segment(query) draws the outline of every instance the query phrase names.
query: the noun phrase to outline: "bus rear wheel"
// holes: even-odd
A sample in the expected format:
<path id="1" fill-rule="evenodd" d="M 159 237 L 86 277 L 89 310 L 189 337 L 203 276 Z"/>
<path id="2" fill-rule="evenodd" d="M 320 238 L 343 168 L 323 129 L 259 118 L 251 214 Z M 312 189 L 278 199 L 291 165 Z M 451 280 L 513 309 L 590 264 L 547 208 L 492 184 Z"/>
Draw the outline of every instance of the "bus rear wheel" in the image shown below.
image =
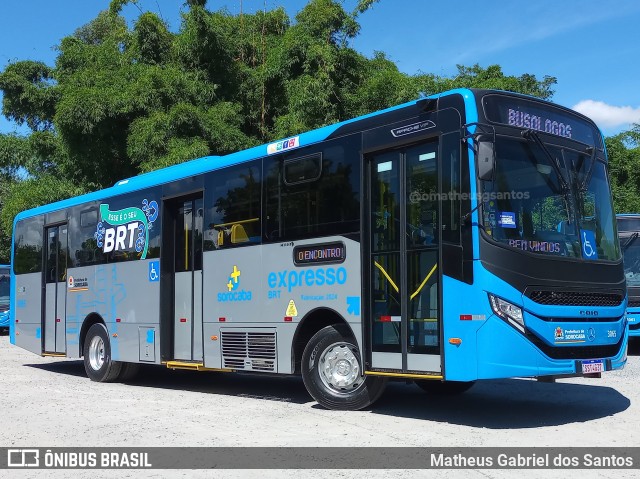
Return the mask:
<path id="1" fill-rule="evenodd" d="M 116 380 L 121 373 L 122 363 L 113 361 L 111 357 L 110 343 L 108 333 L 105 326 L 99 322 L 90 327 L 85 338 L 83 351 L 84 361 L 84 365 L 87 376 L 93 381 L 100 382 L 112 382 Z"/>
<path id="2" fill-rule="evenodd" d="M 417 385 L 427 393 L 437 395 L 455 395 L 464 393 L 472 387 L 475 383 L 475 381 L 464 382 L 458 381 L 449 381 L 427 380 L 415 380 L 416 385 Z"/>
<path id="3" fill-rule="evenodd" d="M 305 386 L 312 397 L 321 405 L 328 409 L 341 410 L 359 410 L 367 407 L 377 400 L 384 390 L 386 383 L 386 378 L 364 375 L 362 366 L 360 362 L 360 355 L 357 345 L 346 327 L 341 325 L 332 325 L 324 328 L 314 335 L 306 346 L 302 358 L 302 375 Z"/>

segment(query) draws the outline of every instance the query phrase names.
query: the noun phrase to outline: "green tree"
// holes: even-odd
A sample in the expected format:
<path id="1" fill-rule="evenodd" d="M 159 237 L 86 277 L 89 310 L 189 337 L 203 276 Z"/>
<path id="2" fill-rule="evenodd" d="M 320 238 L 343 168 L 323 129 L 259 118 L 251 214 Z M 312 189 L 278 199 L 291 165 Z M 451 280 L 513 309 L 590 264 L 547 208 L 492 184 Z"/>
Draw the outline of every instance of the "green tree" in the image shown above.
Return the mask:
<path id="1" fill-rule="evenodd" d="M 640 212 L 640 124 L 634 124 L 631 130 L 625 131 L 611 137 L 606 138 L 606 145 L 609 158 L 609 172 L 613 194 L 614 208 L 617 213 L 635 213 Z"/>
<path id="2" fill-rule="evenodd" d="M 520 76 L 505 76 L 500 65 L 493 65 L 483 68 L 477 64 L 470 67 L 466 67 L 462 65 L 457 66 L 458 71 L 456 76 L 450 78 L 437 76 L 429 74 L 419 75 L 415 79 L 425 93 L 429 94 L 457 88 L 486 88 L 517 92 L 530 95 L 549 100 L 554 92 L 552 88 L 557 82 L 556 77 L 546 76 L 540 81 L 533 74 L 524 74 Z"/>
<path id="3" fill-rule="evenodd" d="M 4 116 L 20 125 L 26 124 L 32 131 L 40 131 L 52 128 L 53 117 L 58 96 L 53 80 L 54 70 L 41 62 L 29 61 L 21 61 L 9 64 L 0 76 L 0 88 L 4 93 L 2 112 Z"/>

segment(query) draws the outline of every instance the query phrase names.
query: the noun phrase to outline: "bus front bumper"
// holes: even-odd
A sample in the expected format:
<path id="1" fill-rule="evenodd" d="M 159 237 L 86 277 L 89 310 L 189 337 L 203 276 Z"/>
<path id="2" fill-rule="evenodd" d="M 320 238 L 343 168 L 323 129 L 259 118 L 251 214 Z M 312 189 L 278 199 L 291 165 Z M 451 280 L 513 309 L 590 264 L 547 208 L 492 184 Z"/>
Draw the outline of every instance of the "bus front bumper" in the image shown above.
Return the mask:
<path id="1" fill-rule="evenodd" d="M 628 327 L 619 328 L 622 336 L 615 347 L 603 345 L 588 346 L 580 345 L 552 346 L 530 334 L 525 335 L 493 314 L 477 332 L 478 379 L 493 379 L 513 377 L 532 377 L 574 375 L 580 375 L 593 370 L 593 366 L 582 366 L 602 362 L 602 371 L 609 371 L 623 368 L 627 361 Z M 597 354 L 601 350 L 614 351 L 614 353 L 604 357 Z M 572 323 L 569 327 L 576 329 L 580 326 Z M 578 350 L 584 357 L 575 354 Z"/>

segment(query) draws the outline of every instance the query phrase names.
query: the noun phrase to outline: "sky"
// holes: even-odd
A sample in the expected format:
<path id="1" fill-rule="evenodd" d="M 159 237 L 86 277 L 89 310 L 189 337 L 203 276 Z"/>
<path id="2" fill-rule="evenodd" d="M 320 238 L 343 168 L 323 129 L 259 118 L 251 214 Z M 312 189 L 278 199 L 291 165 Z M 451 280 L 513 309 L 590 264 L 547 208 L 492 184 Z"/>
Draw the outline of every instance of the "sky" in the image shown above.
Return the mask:
<path id="1" fill-rule="evenodd" d="M 380 0 L 359 18 L 361 30 L 350 46 L 371 58 L 375 51 L 382 51 L 406 74 L 429 73 L 446 76 L 455 76 L 458 64 L 469 66 L 477 64 L 483 67 L 499 64 L 506 75 L 534 74 L 540 81 L 546 75 L 558 78 L 552 101 L 572 108 L 592 118 L 607 136 L 628 130 L 632 123 L 640 123 L 640 0 Z M 38 60 L 53 66 L 60 40 L 91 20 L 109 5 L 109 0 L 2 0 L 0 6 L 0 71 L 9 63 L 22 60 Z M 141 11 L 155 11 L 166 21 L 172 31 L 178 31 L 181 23 L 180 12 L 185 9 L 183 0 L 138 0 L 137 5 L 127 5 L 123 11 L 131 26 Z M 306 4 L 306 0 L 209 0 L 207 5 L 210 10 L 225 8 L 231 13 L 252 12 L 258 9 L 284 7 L 291 18 Z M 0 115 L 0 133 L 27 133 L 28 129 L 16 125 Z M 343 0 L 345 10 L 352 11 L 357 0 Z"/>

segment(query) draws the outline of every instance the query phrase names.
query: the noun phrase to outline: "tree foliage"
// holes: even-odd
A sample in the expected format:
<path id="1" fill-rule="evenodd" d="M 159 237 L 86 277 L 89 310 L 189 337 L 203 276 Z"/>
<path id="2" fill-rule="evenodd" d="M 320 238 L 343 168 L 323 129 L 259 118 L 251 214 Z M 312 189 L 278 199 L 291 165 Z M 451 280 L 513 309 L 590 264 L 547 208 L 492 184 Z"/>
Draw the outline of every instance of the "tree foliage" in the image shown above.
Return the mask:
<path id="1" fill-rule="evenodd" d="M 239 15 L 207 9 L 207 0 L 186 0 L 180 28 L 174 33 L 156 13 L 144 12 L 129 26 L 121 13 L 124 6 L 136 0 L 112 0 L 107 10 L 60 41 L 55 66 L 28 60 L 11 63 L 0 74 L 0 88 L 4 92 L 2 114 L 31 130 L 28 136 L 0 135 L 0 236 L 0 259 L 6 260 L 7 236 L 13 215 L 23 209 L 113 184 L 116 180 L 201 156 L 224 154 L 414 99 L 423 93 L 431 94 L 458 87 L 501 88 L 550 99 L 556 79 L 548 76 L 539 81 L 534 75 L 508 76 L 497 66 L 460 66 L 453 78 L 426 73 L 407 75 L 380 51 L 369 59 L 351 48 L 350 41 L 360 32 L 359 16 L 369 11 L 378 0 L 359 0 L 353 13 L 346 12 L 338 0 L 310 0 L 292 20 L 282 8 Z"/>
<path id="2" fill-rule="evenodd" d="M 630 130 L 606 139 L 606 145 L 609 158 L 609 169 L 615 210 L 619 213 L 640 213 L 640 124 L 634 124 Z"/>

